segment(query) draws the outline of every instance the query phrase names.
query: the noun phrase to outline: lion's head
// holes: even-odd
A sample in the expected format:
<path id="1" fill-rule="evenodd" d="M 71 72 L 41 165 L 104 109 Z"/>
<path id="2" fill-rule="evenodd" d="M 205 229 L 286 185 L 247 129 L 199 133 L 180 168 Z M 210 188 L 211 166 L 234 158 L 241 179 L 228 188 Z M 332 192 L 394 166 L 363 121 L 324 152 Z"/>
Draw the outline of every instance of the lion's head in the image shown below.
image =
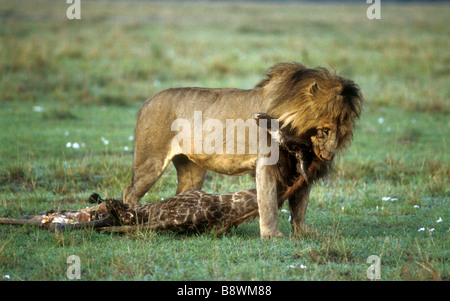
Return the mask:
<path id="1" fill-rule="evenodd" d="M 280 63 L 269 69 L 265 79 L 261 80 L 255 87 L 263 90 L 270 102 L 267 112 L 272 116 L 279 119 L 283 126 L 297 136 L 311 142 L 313 151 L 319 159 L 326 161 L 332 160 L 335 154 L 350 144 L 353 134 L 355 120 L 360 116 L 364 99 L 358 85 L 354 82 L 324 68 L 308 68 L 298 63 Z"/>

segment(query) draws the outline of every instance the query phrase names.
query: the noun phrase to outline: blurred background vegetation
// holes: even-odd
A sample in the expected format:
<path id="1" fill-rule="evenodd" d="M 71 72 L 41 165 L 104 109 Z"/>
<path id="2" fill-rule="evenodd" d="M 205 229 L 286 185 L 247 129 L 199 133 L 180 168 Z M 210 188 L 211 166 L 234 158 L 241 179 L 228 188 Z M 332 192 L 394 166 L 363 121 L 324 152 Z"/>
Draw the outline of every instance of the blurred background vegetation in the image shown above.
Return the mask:
<path id="1" fill-rule="evenodd" d="M 385 276 L 391 279 L 448 279 L 449 178 L 450 168 L 447 144 L 450 131 L 450 39 L 450 5 L 446 3 L 402 3 L 381 1 L 381 20 L 370 20 L 365 16 L 369 5 L 364 1 L 323 3 L 311 2 L 163 1 L 81 1 L 81 20 L 67 20 L 66 13 L 69 6 L 65 1 L 0 1 L 0 216 L 18 217 L 25 214 L 59 208 L 81 208 L 90 192 L 96 191 L 105 196 L 118 197 L 130 180 L 135 118 L 141 104 L 155 93 L 167 88 L 184 86 L 252 88 L 274 63 L 296 61 L 311 67 L 321 66 L 333 69 L 359 84 L 367 101 L 351 147 L 336 159 L 335 172 L 314 188 L 308 212 L 308 221 L 319 229 L 319 237 L 302 245 L 297 241 L 285 241 L 278 248 L 278 258 L 260 262 L 261 267 L 247 262 L 230 270 L 226 262 L 212 270 L 207 268 L 179 268 L 182 263 L 213 262 L 231 252 L 228 240 L 214 241 L 224 253 L 214 253 L 207 259 L 198 260 L 197 250 L 210 247 L 209 238 L 194 240 L 193 252 L 177 253 L 181 243 L 167 236 L 151 237 L 164 241 L 160 251 L 168 254 L 153 261 L 145 257 L 146 244 L 141 241 L 133 258 L 172 272 L 153 269 L 152 279 L 223 279 L 261 279 L 365 279 L 365 270 L 359 266 L 371 254 L 384 254 Z M 0 268 L 25 279 L 39 278 L 38 270 L 22 274 L 21 267 L 44 261 L 44 257 L 19 259 L 18 250 L 29 243 L 27 233 L 10 231 L 3 227 L 0 231 L 5 243 L 0 243 Z M 209 192 L 234 191 L 255 186 L 250 176 L 232 177 L 209 173 L 204 189 Z M 270 245 L 260 245 L 256 223 L 240 227 L 229 240 L 245 245 L 240 253 L 253 259 L 252 250 L 260 249 L 263 255 L 271 252 Z M 171 165 L 143 202 L 170 197 L 175 192 L 176 180 L 175 169 Z M 114 264 L 109 267 L 103 265 L 94 268 L 88 279 L 118 279 L 115 269 L 131 277 L 147 271 Z M 106 238 L 78 235 L 53 255 L 64 259 L 65 249 L 82 241 L 84 255 L 99 249 L 98 243 Z M 311 268 L 303 271 L 280 268 L 287 259 L 306 261 Z M 63 274 L 48 266 L 47 279 L 59 279 Z M 425 226 L 434 231 L 424 234 L 416 230 Z M 397 202 L 384 202 L 381 197 L 395 197 Z M 282 231 L 289 234 L 290 228 L 286 219 Z M 112 260 L 109 255 L 103 255 L 105 263 Z M 242 235 L 251 240 L 247 242 L 240 241 Z M 124 250 L 121 240 L 116 250 Z M 274 267 L 271 273 L 265 266 Z"/>

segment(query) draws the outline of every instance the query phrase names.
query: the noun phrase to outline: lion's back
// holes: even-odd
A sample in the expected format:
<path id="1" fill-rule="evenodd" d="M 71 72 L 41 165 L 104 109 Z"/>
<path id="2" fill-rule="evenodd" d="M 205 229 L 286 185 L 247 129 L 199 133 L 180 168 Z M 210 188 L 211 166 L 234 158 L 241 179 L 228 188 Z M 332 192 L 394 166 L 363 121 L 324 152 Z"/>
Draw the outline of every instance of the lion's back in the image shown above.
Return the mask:
<path id="1" fill-rule="evenodd" d="M 210 88 L 188 87 L 182 88 L 171 88 L 160 92 L 148 99 L 142 106 L 139 115 L 145 114 L 153 116 L 162 114 L 166 118 L 173 120 L 179 118 L 190 120 L 194 120 L 194 112 L 203 119 L 215 118 L 224 121 L 227 119 L 249 119 L 256 112 L 261 109 L 261 104 L 254 90 L 244 90 L 232 88 Z M 171 112 L 171 119 L 167 114 Z"/>

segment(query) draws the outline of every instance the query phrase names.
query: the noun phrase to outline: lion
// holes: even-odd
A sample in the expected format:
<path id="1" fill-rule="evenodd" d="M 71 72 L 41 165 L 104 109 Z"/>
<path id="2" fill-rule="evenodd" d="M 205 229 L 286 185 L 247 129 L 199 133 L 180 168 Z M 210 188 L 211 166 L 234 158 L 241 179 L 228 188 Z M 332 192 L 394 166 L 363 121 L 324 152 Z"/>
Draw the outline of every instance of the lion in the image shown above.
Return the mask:
<path id="1" fill-rule="evenodd" d="M 336 154 L 347 147 L 351 142 L 356 120 L 360 116 L 364 99 L 359 87 L 356 83 L 322 67 L 309 68 L 299 63 L 279 63 L 270 68 L 263 79 L 252 89 L 247 90 L 230 88 L 202 88 L 192 87 L 167 89 L 146 100 L 137 114 L 134 138 L 134 151 L 131 183 L 124 189 L 123 198 L 124 203 L 137 203 L 159 178 L 171 161 L 174 165 L 177 173 L 177 193 L 191 189 L 201 190 L 207 170 L 228 175 L 240 175 L 250 172 L 255 174 L 259 215 L 260 236 L 264 238 L 282 237 L 278 223 L 278 198 L 283 196 L 282 184 L 277 178 L 277 170 L 274 165 L 266 164 L 269 154 L 262 152 L 259 146 L 257 152 L 224 152 L 226 147 L 215 140 L 213 152 L 196 149 L 195 145 L 206 145 L 209 135 L 201 135 L 197 132 L 206 128 L 194 124 L 199 121 L 197 112 L 201 113 L 201 121 L 216 120 L 215 126 L 227 124 L 227 120 L 250 120 L 255 113 L 263 112 L 280 121 L 283 128 L 300 141 L 304 141 L 307 151 L 302 153 L 308 162 L 308 181 L 303 181 L 289 197 L 289 204 L 292 215 L 291 223 L 294 234 L 300 234 L 305 226 L 305 220 L 310 191 L 313 183 L 325 175 L 329 169 Z M 189 125 L 192 135 L 184 137 L 182 145 L 172 142 L 180 133 L 174 130 L 174 124 L 180 121 L 186 121 L 185 126 Z M 232 134 L 233 141 L 224 142 L 244 143 L 247 151 L 250 147 L 250 139 L 242 141 Z M 245 137 L 249 137 L 250 129 L 246 128 Z M 226 129 L 222 128 L 223 133 L 222 137 L 226 137 Z M 210 125 L 208 134 L 215 128 Z M 271 139 L 269 143 L 277 144 Z"/>

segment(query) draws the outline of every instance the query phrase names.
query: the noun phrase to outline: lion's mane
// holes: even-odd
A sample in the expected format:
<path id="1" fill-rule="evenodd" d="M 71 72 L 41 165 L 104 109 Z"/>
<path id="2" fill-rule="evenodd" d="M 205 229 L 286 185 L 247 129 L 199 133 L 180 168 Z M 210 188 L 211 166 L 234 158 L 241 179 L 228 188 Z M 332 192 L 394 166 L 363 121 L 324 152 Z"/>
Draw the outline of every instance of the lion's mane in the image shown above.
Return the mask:
<path id="1" fill-rule="evenodd" d="M 270 102 L 268 114 L 280 120 L 284 126 L 290 127 L 298 137 L 307 136 L 308 132 L 316 128 L 319 120 L 327 119 L 336 124 L 341 134 L 337 151 L 341 150 L 349 145 L 352 139 L 355 121 L 361 114 L 364 99 L 357 84 L 352 81 L 324 68 L 308 68 L 299 63 L 278 63 L 268 70 L 266 77 L 254 87 L 264 89 L 266 96 Z"/>

